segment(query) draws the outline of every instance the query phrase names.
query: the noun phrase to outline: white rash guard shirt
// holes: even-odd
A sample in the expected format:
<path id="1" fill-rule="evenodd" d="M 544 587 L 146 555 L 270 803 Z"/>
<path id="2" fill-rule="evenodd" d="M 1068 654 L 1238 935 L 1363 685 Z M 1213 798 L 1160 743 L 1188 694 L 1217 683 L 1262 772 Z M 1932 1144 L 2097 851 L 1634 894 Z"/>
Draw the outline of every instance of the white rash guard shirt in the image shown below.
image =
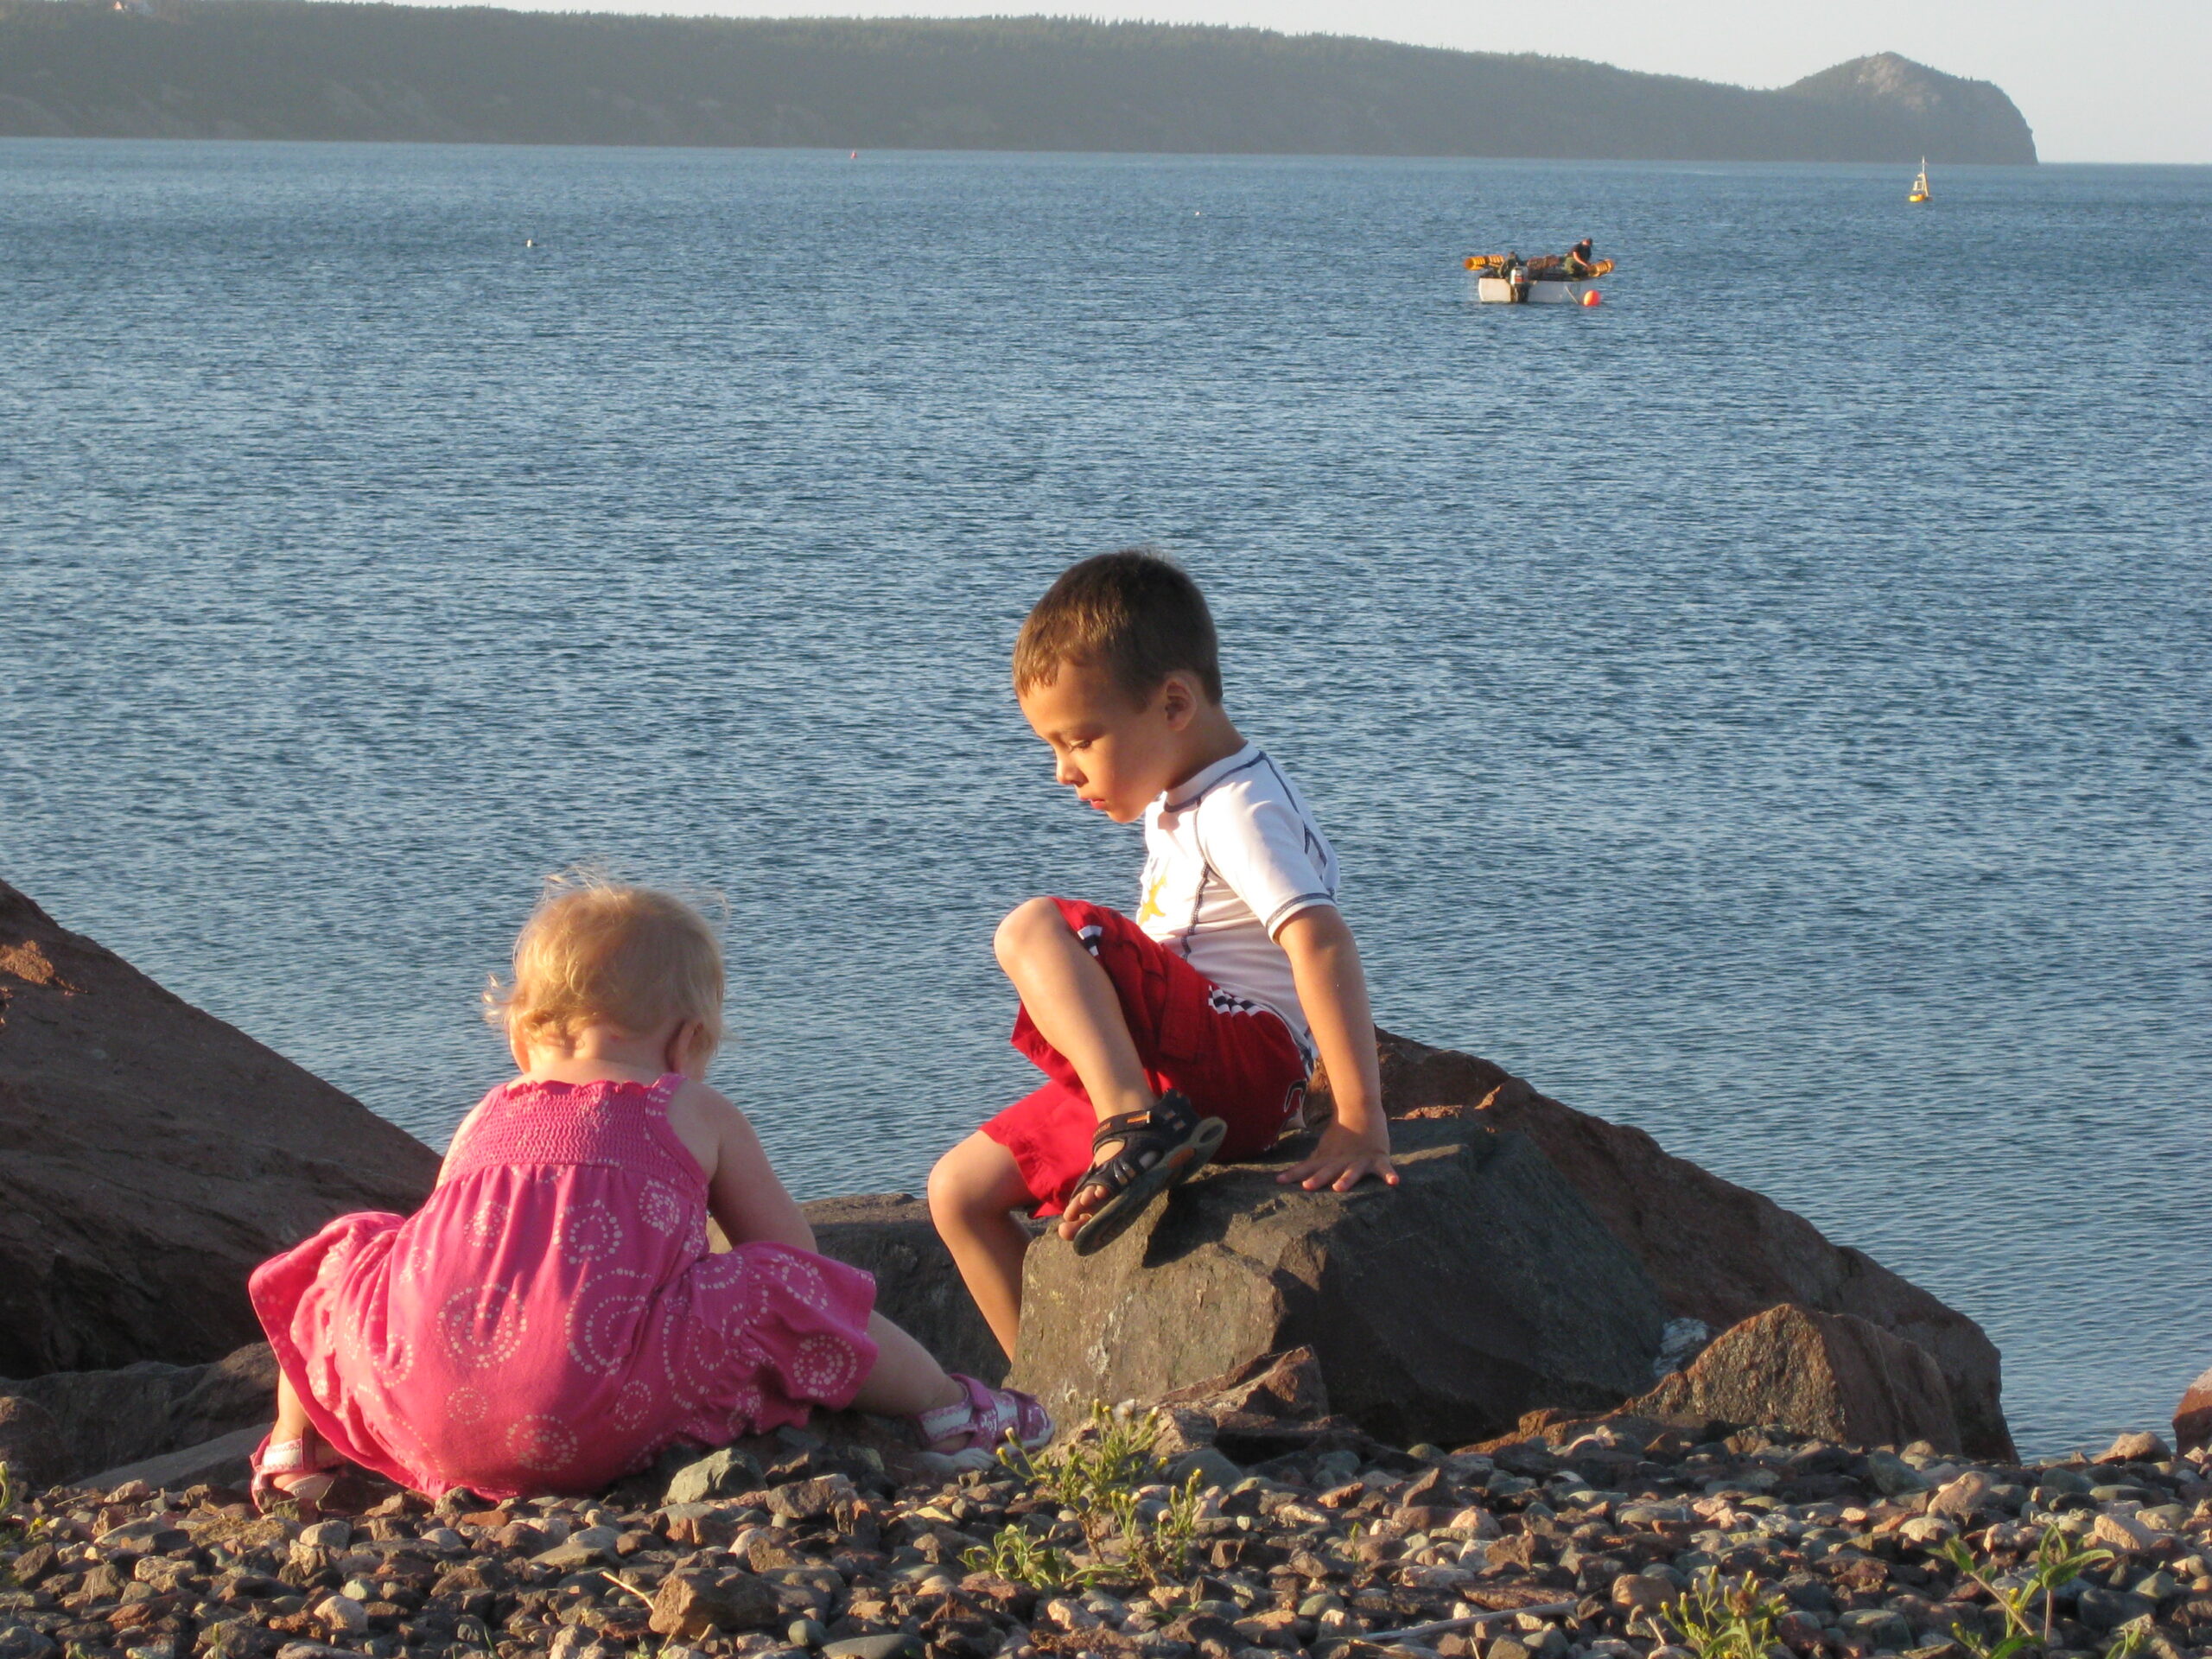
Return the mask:
<path id="1" fill-rule="evenodd" d="M 1274 939 L 1285 922 L 1306 909 L 1335 904 L 1338 883 L 1338 859 L 1294 785 L 1262 750 L 1249 743 L 1152 802 L 1143 818 L 1147 855 L 1136 921 L 1148 936 L 1182 955 L 1200 974 L 1226 993 L 1271 1010 L 1283 1019 L 1311 1063 L 1315 1053 L 1287 956 Z"/>

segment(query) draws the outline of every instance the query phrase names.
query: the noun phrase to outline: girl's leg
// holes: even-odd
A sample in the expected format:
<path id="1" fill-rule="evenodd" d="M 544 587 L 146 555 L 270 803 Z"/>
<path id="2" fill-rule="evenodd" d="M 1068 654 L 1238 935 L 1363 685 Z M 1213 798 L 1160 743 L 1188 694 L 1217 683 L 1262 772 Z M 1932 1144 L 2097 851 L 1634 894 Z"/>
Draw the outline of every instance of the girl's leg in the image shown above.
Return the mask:
<path id="1" fill-rule="evenodd" d="M 880 1313 L 871 1313 L 868 1334 L 879 1348 L 876 1363 L 851 1402 L 855 1409 L 883 1415 L 912 1416 L 933 1408 L 957 1404 L 966 1397 L 963 1390 L 917 1340 Z"/>
<path id="2" fill-rule="evenodd" d="M 272 1445 L 296 1440 L 310 1440 L 314 1437 L 311 1422 L 289 1379 L 280 1371 L 276 1391 L 276 1421 L 270 1436 Z"/>
<path id="3" fill-rule="evenodd" d="M 909 1417 L 915 1422 L 925 1447 L 941 1452 L 996 1449 L 1010 1438 L 1032 1452 L 1048 1443 L 1055 1429 L 1050 1416 L 1036 1398 L 1012 1389 L 992 1389 L 973 1378 L 954 1378 L 910 1335 L 879 1313 L 870 1315 L 869 1335 L 878 1346 L 878 1362 L 850 1403 L 861 1411 Z"/>
<path id="4" fill-rule="evenodd" d="M 932 1220 L 953 1257 L 975 1302 L 1009 1359 L 1014 1354 L 1019 1330 L 1022 1266 L 1030 1236 L 1012 1212 L 1033 1201 L 1012 1154 L 1004 1145 L 977 1131 L 942 1157 L 931 1173 L 927 1193 Z"/>

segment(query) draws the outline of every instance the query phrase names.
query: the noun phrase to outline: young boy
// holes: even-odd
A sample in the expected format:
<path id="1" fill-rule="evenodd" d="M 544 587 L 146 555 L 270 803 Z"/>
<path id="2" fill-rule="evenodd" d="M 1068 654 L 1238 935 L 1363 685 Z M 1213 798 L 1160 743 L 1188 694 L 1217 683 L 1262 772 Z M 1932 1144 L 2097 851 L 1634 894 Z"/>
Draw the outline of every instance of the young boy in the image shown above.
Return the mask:
<path id="1" fill-rule="evenodd" d="M 1367 991 L 1354 939 L 1336 906 L 1337 860 L 1294 788 L 1266 754 L 1241 736 L 1224 710 L 1215 627 L 1198 588 L 1180 569 L 1147 552 L 1098 555 L 1066 570 L 1027 616 L 1014 648 L 1014 687 L 1026 718 L 1054 753 L 1057 780 L 1118 823 L 1143 818 L 1147 855 L 1136 918 L 1078 900 L 1032 899 L 1005 918 L 995 936 L 996 957 L 1022 1000 L 1013 1040 L 1048 1077 L 1043 1087 L 995 1116 L 938 1160 L 928 1185 L 932 1217 L 987 1321 L 1010 1357 L 1016 1345 L 1026 1230 L 1011 1211 L 1061 1216 L 1060 1233 L 1084 1254 L 1123 1231 L 1148 1202 L 1218 1154 L 1249 1159 L 1272 1143 L 1301 1104 L 1314 1059 L 1325 1063 L 1336 1111 L 1313 1152 L 1279 1179 L 1344 1192 L 1370 1174 L 1394 1184 Z"/>

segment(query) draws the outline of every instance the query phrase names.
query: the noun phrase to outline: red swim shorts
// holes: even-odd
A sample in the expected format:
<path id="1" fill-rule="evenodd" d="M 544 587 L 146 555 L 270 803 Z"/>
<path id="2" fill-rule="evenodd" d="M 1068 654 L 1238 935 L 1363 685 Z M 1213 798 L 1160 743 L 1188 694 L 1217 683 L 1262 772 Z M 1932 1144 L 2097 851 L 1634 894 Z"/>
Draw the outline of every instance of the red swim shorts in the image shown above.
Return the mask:
<path id="1" fill-rule="evenodd" d="M 1221 1160 L 1249 1159 L 1273 1143 L 1302 1104 L 1307 1077 L 1306 1061 L 1281 1015 L 1213 985 L 1173 950 L 1147 936 L 1128 917 L 1109 908 L 1080 901 L 1054 899 L 1068 925 L 1109 973 L 1154 1090 L 1180 1090 L 1201 1116 L 1218 1116 L 1228 1125 Z M 1045 1085 L 984 1122 L 981 1132 L 1012 1152 L 1039 1217 L 1060 1214 L 1090 1164 L 1097 1116 L 1070 1064 L 1039 1033 L 1025 1007 L 1018 1017 L 1011 1042 L 1048 1076 Z"/>

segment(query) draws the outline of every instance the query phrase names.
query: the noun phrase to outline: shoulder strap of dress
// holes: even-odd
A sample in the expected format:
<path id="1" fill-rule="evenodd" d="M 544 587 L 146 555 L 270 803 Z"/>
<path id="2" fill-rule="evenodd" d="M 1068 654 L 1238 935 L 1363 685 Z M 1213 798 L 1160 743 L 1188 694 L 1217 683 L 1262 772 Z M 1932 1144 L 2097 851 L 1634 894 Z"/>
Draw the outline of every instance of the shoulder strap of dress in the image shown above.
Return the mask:
<path id="1" fill-rule="evenodd" d="M 662 1075 L 648 1090 L 648 1099 L 658 1108 L 664 1112 L 675 1092 L 683 1086 L 686 1079 L 683 1073 L 669 1072 Z"/>

